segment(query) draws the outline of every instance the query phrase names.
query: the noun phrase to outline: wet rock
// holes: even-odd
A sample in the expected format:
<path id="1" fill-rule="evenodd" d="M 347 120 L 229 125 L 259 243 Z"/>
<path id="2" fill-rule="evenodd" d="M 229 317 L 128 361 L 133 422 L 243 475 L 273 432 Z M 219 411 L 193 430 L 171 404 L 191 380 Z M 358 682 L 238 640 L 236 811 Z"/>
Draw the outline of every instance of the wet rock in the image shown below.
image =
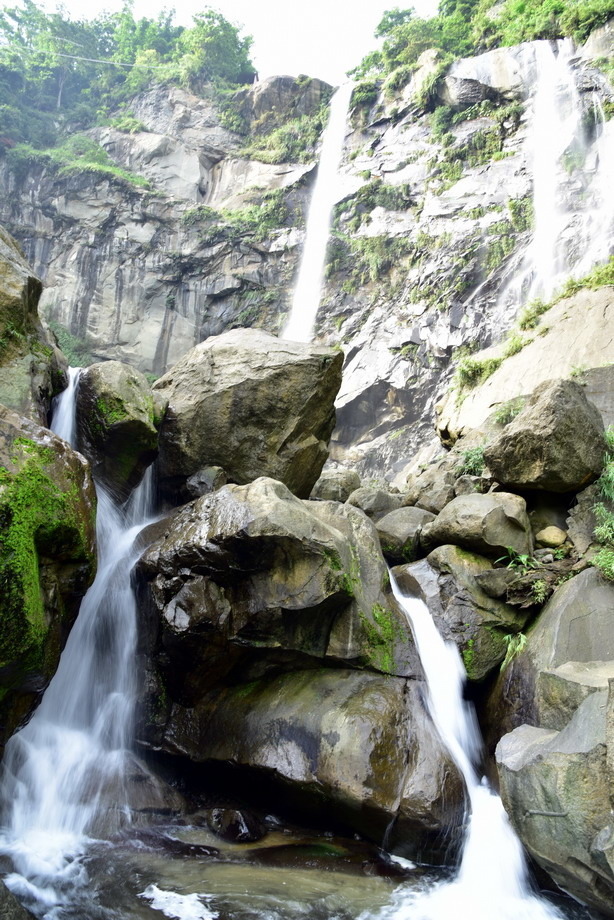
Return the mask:
<path id="1" fill-rule="evenodd" d="M 66 363 L 49 332 L 43 328 L 38 315 L 38 305 L 42 289 L 41 281 L 35 276 L 14 239 L 0 226 L 0 403 L 41 424 L 46 424 L 52 396 L 61 390 L 65 376 Z"/>
<path id="2" fill-rule="evenodd" d="M 154 406 L 150 388 L 146 378 L 138 371 L 118 361 L 109 361 L 91 365 L 80 373 L 77 394 L 77 447 L 91 463 L 94 476 L 116 495 L 125 498 L 141 480 L 145 470 L 155 457 L 157 450 L 157 434 L 154 424 Z"/>
<path id="3" fill-rule="evenodd" d="M 518 489 L 537 489 L 555 492 L 578 491 L 597 477 L 603 466 L 603 458 L 606 448 L 603 432 L 603 423 L 598 409 L 587 400 L 582 388 L 574 381 L 548 381 L 537 388 L 528 399 L 525 408 L 503 431 L 498 439 L 485 447 L 485 459 L 493 475 L 505 486 Z"/>
<path id="4" fill-rule="evenodd" d="M 64 642 L 77 614 L 80 602 L 95 573 L 95 495 L 87 461 L 50 431 L 0 406 L 0 582 L 2 586 L 2 611 L 0 615 L 0 688 L 3 694 L 0 709 L 0 747 L 28 715 L 55 671 Z"/>
<path id="5" fill-rule="evenodd" d="M 355 875 L 375 876 L 393 879 L 406 879 L 410 877 L 417 877 L 421 874 L 420 870 L 406 868 L 390 858 L 384 851 L 365 843 L 337 839 L 333 838 L 325 841 L 315 840 L 309 843 L 291 844 L 257 848 L 246 854 L 249 861 L 258 865 L 275 866 L 300 869 L 311 868 L 322 871 L 338 871 Z"/>
<path id="6" fill-rule="evenodd" d="M 424 545 L 433 547 L 450 543 L 489 555 L 498 555 L 510 548 L 520 554 L 530 553 L 532 548 L 532 536 L 524 499 L 511 493 L 497 492 L 495 493 L 466 495 L 457 497 L 448 503 L 433 522 L 423 528 L 421 538 Z"/>
<path id="7" fill-rule="evenodd" d="M 259 662 L 285 660 L 297 664 L 305 654 L 319 661 L 346 661 L 391 673 L 420 674 L 410 628 L 393 598 L 386 593 L 387 573 L 374 526 L 359 509 L 337 503 L 300 501 L 281 483 L 263 478 L 247 486 L 229 485 L 186 506 L 155 532 L 156 538 L 137 565 L 144 606 L 154 619 L 144 631 L 155 646 L 154 654 L 172 693 L 179 699 L 196 701 L 201 693 L 234 670 L 243 674 Z"/>
<path id="8" fill-rule="evenodd" d="M 160 449 L 159 468 L 161 490 L 172 498 L 183 490 L 187 479 L 206 465 L 222 465 L 230 481 L 244 484 L 264 475 L 279 479 L 299 496 L 308 497 L 327 457 L 327 442 L 334 425 L 334 399 L 340 384 L 341 354 L 331 349 L 282 341 L 266 333 L 251 329 L 237 329 L 205 341 L 193 349 L 165 375 L 154 384 L 154 391 L 163 394 L 168 401 L 159 436 Z"/>
<path id="9" fill-rule="evenodd" d="M 327 500 L 343 502 L 347 501 L 350 495 L 361 487 L 360 477 L 355 471 L 339 469 L 337 470 L 323 471 L 313 488 L 310 497 L 313 500 Z"/>
<path id="10" fill-rule="evenodd" d="M 0 916 L 5 920 L 34 920 L 34 915 L 24 908 L 17 900 L 2 881 L 0 881 Z"/>
<path id="11" fill-rule="evenodd" d="M 380 489 L 365 487 L 360 487 L 351 493 L 347 500 L 348 504 L 359 508 L 372 520 L 376 521 L 392 510 L 400 508 L 406 501 L 402 495 L 396 494 Z"/>
<path id="12" fill-rule="evenodd" d="M 379 519 L 376 526 L 383 554 L 390 563 L 395 564 L 411 561 L 417 557 L 419 550 L 419 540 L 421 531 L 424 525 L 434 520 L 436 515 L 416 507 L 403 507 L 390 512 Z"/>
<path id="13" fill-rule="evenodd" d="M 424 560 L 393 569 L 393 574 L 403 592 L 421 597 L 429 609 L 442 635 L 456 644 L 463 658 L 468 678 L 479 682 L 505 658 L 510 634 L 520 632 L 528 616 L 501 601 L 487 595 L 481 588 L 477 580 L 479 576 L 493 571 L 488 559 L 453 546 L 440 546 Z"/>
<path id="14" fill-rule="evenodd" d="M 199 761 L 231 762 L 265 771 L 283 789 L 290 790 L 293 801 L 313 801 L 313 814 L 326 812 L 328 822 L 340 819 L 373 840 L 381 840 L 379 833 L 395 819 L 390 846 L 403 845 L 407 854 L 432 853 L 445 843 L 436 837 L 457 830 L 462 817 L 462 781 L 437 738 L 423 705 L 420 687 L 412 681 L 348 669 L 320 669 L 288 673 L 207 693 L 193 711 L 174 708 L 165 740 L 167 749 Z"/>
<path id="15" fill-rule="evenodd" d="M 266 825 L 253 813 L 244 809 L 213 808 L 206 812 L 206 823 L 208 828 L 220 838 L 233 843 L 246 843 L 260 840 L 267 834 Z"/>

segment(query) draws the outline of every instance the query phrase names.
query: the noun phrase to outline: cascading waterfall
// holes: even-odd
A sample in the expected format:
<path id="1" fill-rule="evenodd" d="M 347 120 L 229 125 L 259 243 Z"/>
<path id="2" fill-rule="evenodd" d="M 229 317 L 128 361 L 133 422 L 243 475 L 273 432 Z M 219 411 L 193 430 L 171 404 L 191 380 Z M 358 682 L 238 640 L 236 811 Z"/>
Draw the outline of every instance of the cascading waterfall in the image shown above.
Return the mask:
<path id="1" fill-rule="evenodd" d="M 129 575 L 138 553 L 132 549 L 136 536 L 151 515 L 150 471 L 129 505 L 122 509 L 98 486 L 97 530 L 99 558 L 97 577 L 85 597 L 55 675 L 31 720 L 7 745 L 2 771 L 2 825 L 0 853 L 11 857 L 15 871 L 5 879 L 6 885 L 21 897 L 33 899 L 38 908 L 49 909 L 62 902 L 63 894 L 78 882 L 84 872 L 77 857 L 84 850 L 88 833 L 95 832 L 99 809 L 105 814 L 105 824 L 121 824 L 124 798 L 121 793 L 122 776 L 131 741 L 135 690 L 136 608 Z M 69 432 L 74 412 L 77 372 L 70 374 L 73 385 L 61 395 L 55 414 L 56 431 Z M 114 821 L 109 822 L 110 796 L 115 812 Z"/>
<path id="2" fill-rule="evenodd" d="M 537 298 L 548 300 L 559 290 L 568 278 L 581 278 L 595 265 L 606 260 L 612 251 L 612 230 L 614 223 L 614 127 L 605 120 L 601 106 L 593 100 L 592 111 L 583 106 L 572 65 L 575 46 L 570 38 L 555 42 L 535 42 L 536 85 L 533 97 L 530 136 L 532 147 L 533 181 L 534 233 L 518 272 L 501 293 L 499 299 L 503 318 L 512 319 L 521 306 Z M 594 123 L 593 138 L 587 138 L 587 123 Z"/>
<path id="3" fill-rule="evenodd" d="M 293 341 L 309 342 L 312 336 L 320 300 L 323 274 L 332 210 L 336 200 L 338 170 L 342 153 L 348 111 L 353 87 L 352 83 L 345 83 L 337 90 L 331 101 L 329 120 L 322 139 L 322 145 L 316 181 L 309 209 L 304 247 L 290 315 L 281 337 Z"/>
<path id="4" fill-rule="evenodd" d="M 561 920 L 559 911 L 531 893 L 521 845 L 509 823 L 500 799 L 478 776 L 476 765 L 480 760 L 482 743 L 473 707 L 463 700 L 463 686 L 466 676 L 458 651 L 453 643 L 444 643 L 422 599 L 405 597 L 391 577 L 394 595 L 408 617 L 427 680 L 430 712 L 439 733 L 465 780 L 471 811 L 460 867 L 455 878 L 449 882 L 442 882 L 426 890 L 399 888 L 392 904 L 380 911 L 379 920 L 447 920 L 454 916 L 474 920 Z"/>

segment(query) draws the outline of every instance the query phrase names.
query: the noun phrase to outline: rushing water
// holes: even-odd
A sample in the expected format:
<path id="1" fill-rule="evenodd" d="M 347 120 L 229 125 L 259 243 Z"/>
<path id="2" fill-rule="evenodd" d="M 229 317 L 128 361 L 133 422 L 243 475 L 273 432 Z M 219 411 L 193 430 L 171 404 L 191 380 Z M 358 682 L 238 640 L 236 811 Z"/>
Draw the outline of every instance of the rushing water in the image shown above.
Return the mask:
<path id="1" fill-rule="evenodd" d="M 312 336 L 320 300 L 327 244 L 329 236 L 332 209 L 335 203 L 338 187 L 337 176 L 343 148 L 348 111 L 353 87 L 352 83 L 345 83 L 337 90 L 331 102 L 329 120 L 323 135 L 317 176 L 308 214 L 304 247 L 290 315 L 282 334 L 283 339 L 309 343 Z"/>
<path id="2" fill-rule="evenodd" d="M 126 819 L 122 779 L 131 742 L 135 686 L 136 608 L 129 575 L 136 558 L 132 543 L 150 514 L 151 492 L 147 477 L 130 504 L 122 509 L 103 488 L 98 487 L 97 531 L 99 558 L 97 577 L 85 597 L 55 675 L 32 719 L 7 745 L 2 771 L 2 829 L 0 851 L 11 859 L 15 871 L 4 880 L 12 890 L 50 909 L 62 903 L 67 891 L 84 878 L 79 856 L 102 815 L 106 827 L 120 824 Z M 62 394 L 55 411 L 55 430 L 72 438 L 77 372 L 71 373 L 71 387 Z"/>
<path id="3" fill-rule="evenodd" d="M 456 646 L 442 639 L 422 599 L 404 597 L 392 578 L 394 595 L 406 613 L 411 626 L 427 680 L 430 712 L 439 733 L 465 780 L 471 812 L 459 870 L 452 881 L 442 882 L 422 891 L 414 889 L 399 890 L 392 903 L 380 912 L 381 919 L 448 920 L 453 916 L 475 920 L 559 920 L 563 916 L 552 905 L 533 895 L 530 888 L 521 844 L 510 825 L 499 797 L 493 793 L 484 780 L 480 781 L 476 768 L 480 760 L 482 742 L 473 707 L 463 699 L 463 686 L 466 675 Z"/>

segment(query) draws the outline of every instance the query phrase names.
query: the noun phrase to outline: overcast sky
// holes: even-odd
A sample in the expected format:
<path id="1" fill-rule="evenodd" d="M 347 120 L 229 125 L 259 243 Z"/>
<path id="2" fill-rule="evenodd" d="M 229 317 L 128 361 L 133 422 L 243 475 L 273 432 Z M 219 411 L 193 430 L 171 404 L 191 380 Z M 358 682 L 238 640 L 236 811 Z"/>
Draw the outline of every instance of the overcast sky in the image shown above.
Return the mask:
<path id="1" fill-rule="evenodd" d="M 227 19 L 245 27 L 244 32 L 254 37 L 252 55 L 261 78 L 273 74 L 287 73 L 293 75 L 303 73 L 324 79 L 334 84 L 342 83 L 345 72 L 357 64 L 365 54 L 377 47 L 373 33 L 384 11 L 397 6 L 403 9 L 412 6 L 422 15 L 433 15 L 436 10 L 437 0 L 356 0 L 245 0 L 223 0 L 208 2 L 193 0 L 167 0 L 135 0 L 134 11 L 136 17 L 154 18 L 162 7 L 176 8 L 176 22 L 189 26 L 193 13 L 208 6 L 220 10 Z M 62 5 L 73 18 L 96 15 L 103 9 L 113 12 L 121 9 L 123 0 L 65 0 Z M 49 10 L 57 8 L 54 0 L 45 0 L 44 7 Z"/>

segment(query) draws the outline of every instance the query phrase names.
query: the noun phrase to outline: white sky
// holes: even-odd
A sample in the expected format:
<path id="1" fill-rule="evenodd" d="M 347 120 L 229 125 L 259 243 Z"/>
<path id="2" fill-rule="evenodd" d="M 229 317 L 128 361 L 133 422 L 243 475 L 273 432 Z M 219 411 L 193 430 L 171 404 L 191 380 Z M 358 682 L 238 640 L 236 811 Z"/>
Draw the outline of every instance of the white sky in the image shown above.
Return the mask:
<path id="1" fill-rule="evenodd" d="M 244 34 L 253 35 L 252 57 L 261 78 L 274 74 L 304 74 L 324 79 L 334 84 L 342 83 L 345 72 L 355 66 L 363 56 L 378 46 L 373 33 L 384 11 L 398 6 L 401 10 L 413 6 L 420 15 L 429 16 L 436 13 L 437 0 L 348 0 L 239 0 L 166 0 L 135 0 L 134 16 L 154 18 L 162 7 L 175 8 L 177 23 L 190 25 L 192 14 L 209 6 L 219 10 L 229 20 L 244 27 Z M 63 0 L 62 7 L 74 18 L 97 15 L 103 9 L 113 12 L 121 9 L 123 0 Z M 56 8 L 55 0 L 46 0 L 44 7 L 50 11 Z"/>

